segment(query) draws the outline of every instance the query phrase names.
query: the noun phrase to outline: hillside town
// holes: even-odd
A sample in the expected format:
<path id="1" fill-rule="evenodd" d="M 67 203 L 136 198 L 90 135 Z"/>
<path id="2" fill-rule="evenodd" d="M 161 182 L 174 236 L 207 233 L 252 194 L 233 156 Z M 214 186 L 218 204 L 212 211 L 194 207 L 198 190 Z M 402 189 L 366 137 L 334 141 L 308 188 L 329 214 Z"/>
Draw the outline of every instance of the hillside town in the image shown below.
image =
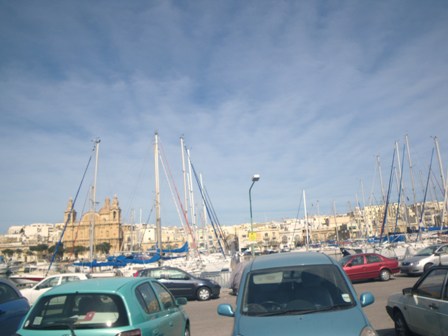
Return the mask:
<path id="1" fill-rule="evenodd" d="M 204 253 L 213 253 L 232 248 L 234 252 L 243 252 L 253 245 L 259 253 L 283 251 L 307 244 L 325 244 L 366 239 L 370 237 L 384 237 L 392 233 L 409 233 L 418 231 L 421 217 L 421 229 L 440 227 L 443 206 L 443 202 L 426 202 L 423 215 L 419 214 L 422 205 L 402 206 L 397 212 L 398 204 L 391 204 L 388 209 L 387 223 L 383 227 L 384 205 L 368 206 L 361 208 L 355 208 L 351 213 L 326 215 L 311 215 L 306 218 L 287 218 L 275 221 L 237 224 L 217 227 L 210 225 L 188 228 L 181 226 L 162 226 L 162 248 L 178 248 L 188 242 L 190 247 Z M 0 252 L 5 259 L 26 262 L 36 261 L 40 258 L 49 259 L 57 244 L 61 238 L 61 259 L 68 261 L 89 257 L 89 246 L 94 245 L 96 250 L 96 256 L 101 257 L 139 251 L 144 252 L 155 249 L 157 240 L 156 225 L 142 223 L 132 224 L 123 222 L 117 196 L 112 199 L 106 198 L 101 208 L 96 213 L 87 212 L 78 217 L 76 211 L 72 210 L 72 201 L 69 199 L 63 222 L 57 223 L 36 223 L 22 226 L 12 225 L 5 234 L 0 236 Z M 91 239 L 92 223 L 94 223 L 94 240 Z"/>

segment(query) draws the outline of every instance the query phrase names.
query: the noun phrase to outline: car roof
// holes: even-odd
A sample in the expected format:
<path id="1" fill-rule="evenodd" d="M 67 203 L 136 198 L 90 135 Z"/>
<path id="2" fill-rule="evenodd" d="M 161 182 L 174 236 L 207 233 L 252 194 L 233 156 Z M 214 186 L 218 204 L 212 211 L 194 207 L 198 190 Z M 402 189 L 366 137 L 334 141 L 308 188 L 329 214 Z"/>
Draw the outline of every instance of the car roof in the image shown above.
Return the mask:
<path id="1" fill-rule="evenodd" d="M 301 265 L 330 265 L 336 263 L 330 257 L 322 253 L 316 252 L 290 252 L 286 253 L 281 253 L 259 256 L 252 260 L 250 270 L 256 270 L 269 268 L 294 266 Z"/>
<path id="2" fill-rule="evenodd" d="M 24 297 L 23 296 L 19 289 L 17 288 L 16 284 L 12 281 L 6 278 L 0 278 L 0 283 L 3 283 L 9 285 L 20 297 Z"/>
<path id="3" fill-rule="evenodd" d="M 113 277 L 115 278 L 101 278 L 91 279 L 85 280 L 81 283 L 77 281 L 71 282 L 66 283 L 59 286 L 54 287 L 48 291 L 42 295 L 54 295 L 70 293 L 93 293 L 97 292 L 104 293 L 115 293 L 118 291 L 125 290 L 126 287 L 131 287 L 138 283 L 148 281 L 148 278 Z"/>

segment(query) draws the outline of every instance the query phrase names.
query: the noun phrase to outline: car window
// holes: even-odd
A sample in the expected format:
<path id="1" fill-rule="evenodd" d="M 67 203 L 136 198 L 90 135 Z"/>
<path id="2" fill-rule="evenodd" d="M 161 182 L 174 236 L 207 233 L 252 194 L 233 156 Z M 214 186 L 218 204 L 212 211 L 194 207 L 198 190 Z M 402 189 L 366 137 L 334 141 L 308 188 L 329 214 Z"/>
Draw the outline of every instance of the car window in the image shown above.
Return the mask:
<path id="1" fill-rule="evenodd" d="M 367 264 L 368 263 L 373 263 L 382 262 L 382 259 L 377 255 L 366 255 Z"/>
<path id="2" fill-rule="evenodd" d="M 159 298 L 162 304 L 164 309 L 168 309 L 173 307 L 176 306 L 175 301 L 173 297 L 169 291 L 168 291 L 161 285 L 157 282 L 153 282 L 153 285 L 157 295 Z"/>
<path id="3" fill-rule="evenodd" d="M 355 302 L 348 285 L 338 267 L 333 265 L 313 265 L 311 266 L 299 266 L 283 268 L 276 268 L 254 271 L 249 274 L 243 287 L 243 301 L 241 306 L 242 314 L 254 316 L 261 316 L 271 312 L 293 312 L 298 313 L 307 311 L 308 312 L 323 309 L 342 309 L 355 306 Z"/>
<path id="4" fill-rule="evenodd" d="M 147 271 L 146 276 L 151 277 L 157 279 L 161 279 L 163 277 L 162 274 L 162 270 L 158 269 L 154 269 L 156 270 L 149 270 Z"/>
<path id="5" fill-rule="evenodd" d="M 447 270 L 443 269 L 435 269 L 428 274 L 418 286 L 414 292 L 418 295 L 436 299 L 440 299 L 442 294 L 442 290 L 444 282 L 447 272 Z"/>
<path id="6" fill-rule="evenodd" d="M 14 300 L 20 297 L 19 296 L 13 288 L 7 284 L 4 283 L 0 283 L 0 303 L 2 303 L 13 300 Z"/>
<path id="7" fill-rule="evenodd" d="M 77 276 L 63 276 L 61 279 L 61 284 L 74 281 L 80 281 L 80 278 Z"/>
<path id="8" fill-rule="evenodd" d="M 442 253 L 448 253 L 448 245 L 444 246 L 440 249 L 441 254 Z"/>
<path id="9" fill-rule="evenodd" d="M 358 256 L 354 257 L 351 261 L 352 266 L 355 266 L 364 264 L 364 257 L 362 256 Z"/>
<path id="10" fill-rule="evenodd" d="M 142 307 L 146 313 L 150 314 L 161 310 L 160 307 L 159 303 L 155 294 L 149 283 L 145 283 L 137 287 L 136 291 L 136 295 L 139 302 Z"/>
<path id="11" fill-rule="evenodd" d="M 187 274 L 179 270 L 166 270 L 166 274 L 165 272 L 167 278 L 173 280 L 184 280 L 188 278 Z"/>
<path id="12" fill-rule="evenodd" d="M 120 297 L 112 294 L 88 293 L 90 294 L 68 294 L 42 297 L 33 308 L 24 324 L 24 329 L 47 330 L 66 330 L 70 327 L 74 329 L 87 329 L 112 328 L 129 325 L 126 309 Z"/>
<path id="13" fill-rule="evenodd" d="M 37 287 L 40 289 L 47 288 L 57 286 L 59 281 L 59 277 L 54 277 L 45 280 Z"/>

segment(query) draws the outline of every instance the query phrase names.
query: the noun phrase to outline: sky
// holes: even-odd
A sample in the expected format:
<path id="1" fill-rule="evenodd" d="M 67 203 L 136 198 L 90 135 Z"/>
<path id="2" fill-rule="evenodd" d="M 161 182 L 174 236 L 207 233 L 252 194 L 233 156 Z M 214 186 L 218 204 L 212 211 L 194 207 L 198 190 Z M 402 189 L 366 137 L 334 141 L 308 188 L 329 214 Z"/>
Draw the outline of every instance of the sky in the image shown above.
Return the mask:
<path id="1" fill-rule="evenodd" d="M 200 174 L 220 224 L 231 225 L 250 222 L 250 204 L 253 211 L 253 222 L 274 221 L 307 215 L 345 213 L 356 207 L 382 202 L 382 190 L 391 190 L 390 201 L 398 201 L 399 179 L 397 172 L 402 171 L 403 199 L 423 201 L 426 189 L 428 198 L 443 200 L 440 166 L 446 175 L 448 152 L 447 136 L 448 122 L 448 1 L 231 1 L 0 1 L 0 232 L 5 233 L 9 226 L 62 222 L 69 198 L 76 199 L 75 208 L 79 215 L 89 210 L 91 185 L 96 185 L 97 210 L 103 205 L 105 198 L 118 196 L 124 223 L 155 222 L 155 178 L 154 139 L 157 131 L 167 173 L 160 167 L 161 225 L 181 225 L 174 199 L 184 199 L 180 137 L 184 139 L 195 171 Z M 94 184 L 95 159 L 86 168 L 97 138 L 101 140 L 98 150 L 97 180 Z M 201 197 L 193 178 L 195 211 L 200 212 Z M 249 191 L 254 173 L 261 179 L 253 185 L 249 203 Z M 170 189 L 166 175 L 172 176 L 175 187 Z M 393 161 L 395 147 L 399 153 Z"/>

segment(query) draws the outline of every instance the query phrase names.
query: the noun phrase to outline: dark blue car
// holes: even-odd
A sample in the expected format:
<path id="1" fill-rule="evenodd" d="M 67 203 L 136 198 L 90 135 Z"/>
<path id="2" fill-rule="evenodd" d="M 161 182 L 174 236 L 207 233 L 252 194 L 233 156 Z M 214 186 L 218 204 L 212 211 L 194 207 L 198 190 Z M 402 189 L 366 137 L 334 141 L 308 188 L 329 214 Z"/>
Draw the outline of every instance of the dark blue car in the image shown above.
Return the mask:
<path id="1" fill-rule="evenodd" d="M 19 326 L 20 323 L 30 308 L 30 306 L 27 299 L 23 297 L 13 282 L 5 278 L 6 279 L 0 279 L 0 322 L 1 334 L 7 336 L 14 335 Z"/>

